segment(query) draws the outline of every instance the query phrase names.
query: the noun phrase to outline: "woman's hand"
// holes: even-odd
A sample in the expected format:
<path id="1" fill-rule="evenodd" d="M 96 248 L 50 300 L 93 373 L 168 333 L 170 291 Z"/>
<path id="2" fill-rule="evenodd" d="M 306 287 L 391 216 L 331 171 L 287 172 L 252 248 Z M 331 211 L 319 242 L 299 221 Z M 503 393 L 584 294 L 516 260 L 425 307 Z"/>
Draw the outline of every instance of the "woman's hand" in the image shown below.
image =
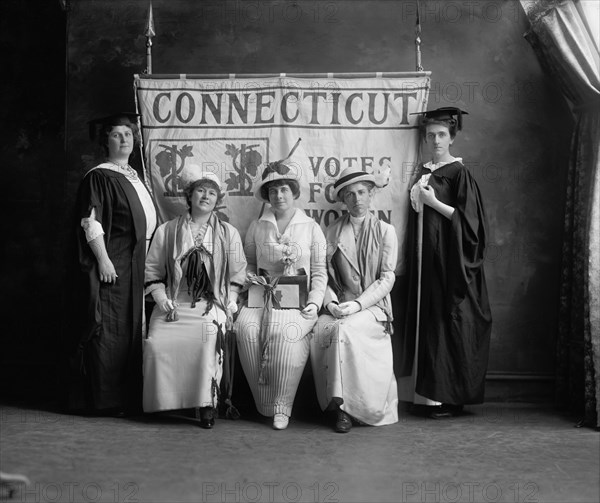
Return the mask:
<path id="1" fill-rule="evenodd" d="M 114 283 L 118 277 L 114 266 L 111 260 L 107 256 L 98 262 L 98 273 L 100 281 L 106 283 Z"/>
<path id="2" fill-rule="evenodd" d="M 420 186 L 420 200 L 425 204 L 433 208 L 437 200 L 434 189 L 430 185 Z"/>
<path id="3" fill-rule="evenodd" d="M 344 316 L 343 313 L 336 302 L 331 302 L 327 305 L 327 309 L 331 314 L 333 316 L 336 318 L 340 318 Z"/>
<path id="4" fill-rule="evenodd" d="M 452 218 L 454 212 L 454 208 L 448 205 L 437 199 L 434 189 L 430 186 L 423 186 L 420 190 L 420 198 L 423 203 L 429 206 L 436 211 L 448 219 Z"/>
<path id="5" fill-rule="evenodd" d="M 98 265 L 98 275 L 101 282 L 108 283 L 116 282 L 118 276 L 114 266 L 107 253 L 103 235 L 100 235 L 88 242 L 89 247 L 96 258 Z"/>
<path id="6" fill-rule="evenodd" d="M 362 307 L 357 301 L 349 301 L 351 302 L 346 302 L 339 304 L 338 308 L 341 313 L 341 317 L 346 317 L 361 311 Z"/>
<path id="7" fill-rule="evenodd" d="M 301 311 L 301 315 L 306 319 L 313 319 L 317 317 L 318 311 L 318 307 L 313 303 L 308 303 L 306 307 Z"/>
<path id="8" fill-rule="evenodd" d="M 157 289 L 150 292 L 155 302 L 157 307 L 158 307 L 164 312 L 169 313 L 174 310 L 178 306 L 175 302 L 168 298 L 164 289 Z"/>
<path id="9" fill-rule="evenodd" d="M 229 300 L 229 302 L 227 306 L 227 310 L 232 314 L 234 314 L 238 312 L 238 307 L 237 302 L 233 301 L 234 300 Z"/>
<path id="10" fill-rule="evenodd" d="M 163 311 L 168 312 L 169 312 L 173 311 L 176 307 L 176 306 L 175 302 L 167 298 L 161 303 L 160 307 Z"/>

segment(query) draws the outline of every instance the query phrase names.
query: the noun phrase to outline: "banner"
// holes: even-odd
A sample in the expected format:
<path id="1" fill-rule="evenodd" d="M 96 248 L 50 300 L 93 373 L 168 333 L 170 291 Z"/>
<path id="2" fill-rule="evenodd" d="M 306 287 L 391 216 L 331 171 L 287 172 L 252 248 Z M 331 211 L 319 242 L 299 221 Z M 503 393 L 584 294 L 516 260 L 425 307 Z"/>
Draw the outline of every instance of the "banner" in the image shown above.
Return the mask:
<path id="1" fill-rule="evenodd" d="M 236 226 L 243 237 L 251 221 L 259 217 L 264 206 L 254 195 L 254 188 L 266 164 L 286 157 L 298 139 L 302 140 L 293 157 L 294 165 L 301 176 L 301 195 L 295 204 L 325 228 L 345 211 L 344 205 L 333 200 L 333 185 L 342 170 L 352 165 L 382 178 L 390 173 L 390 184 L 377 191 L 371 208 L 379 218 L 395 226 L 401 248 L 397 273 L 403 272 L 404 240 L 408 206 L 408 182 L 417 162 L 419 143 L 417 117 L 410 114 L 426 110 L 430 76 L 412 74 L 405 76 L 362 78 L 275 77 L 237 78 L 171 78 L 156 76 L 137 76 L 134 81 L 138 110 L 141 116 L 147 179 L 156 199 L 160 219 L 165 221 L 187 211 L 180 180 L 181 174 L 187 165 L 194 164 L 217 174 L 226 187 L 227 195 L 217 210 L 220 217 Z"/>

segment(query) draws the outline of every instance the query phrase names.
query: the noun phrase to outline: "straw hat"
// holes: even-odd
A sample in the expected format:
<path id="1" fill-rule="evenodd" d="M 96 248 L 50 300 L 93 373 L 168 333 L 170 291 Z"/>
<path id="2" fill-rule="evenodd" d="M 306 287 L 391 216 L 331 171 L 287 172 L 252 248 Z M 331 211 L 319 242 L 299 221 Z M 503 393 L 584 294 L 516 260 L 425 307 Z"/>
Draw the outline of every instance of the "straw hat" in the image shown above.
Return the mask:
<path id="1" fill-rule="evenodd" d="M 334 184 L 334 197 L 339 201 L 344 202 L 340 196 L 342 190 L 346 187 L 355 183 L 364 182 L 370 182 L 376 185 L 378 184 L 374 175 L 367 173 L 356 167 L 348 167 L 342 171 L 338 180 Z"/>
<path id="2" fill-rule="evenodd" d="M 220 179 L 214 172 L 202 170 L 201 166 L 194 164 L 187 164 L 185 167 L 180 177 L 181 185 L 184 189 L 190 186 L 190 184 L 203 180 L 209 180 L 216 184 L 220 192 L 223 192 L 223 188 Z"/>
<path id="3" fill-rule="evenodd" d="M 263 202 L 269 202 L 269 200 L 262 197 L 261 192 L 262 187 L 268 183 L 281 180 L 289 180 L 299 182 L 301 174 L 301 168 L 299 164 L 291 161 L 291 157 L 302 139 L 298 139 L 298 140 L 286 158 L 276 161 L 267 164 L 262 174 L 261 178 L 256 185 L 254 193 L 256 198 Z"/>

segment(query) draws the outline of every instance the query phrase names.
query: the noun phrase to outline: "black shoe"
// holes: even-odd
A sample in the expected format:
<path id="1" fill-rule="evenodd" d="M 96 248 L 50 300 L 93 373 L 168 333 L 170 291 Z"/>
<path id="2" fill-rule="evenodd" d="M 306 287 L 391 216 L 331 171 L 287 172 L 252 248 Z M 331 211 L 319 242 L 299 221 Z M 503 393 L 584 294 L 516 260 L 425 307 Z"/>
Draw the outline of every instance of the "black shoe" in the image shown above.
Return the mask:
<path id="1" fill-rule="evenodd" d="M 212 429 L 215 423 L 214 415 L 212 407 L 201 407 L 200 410 L 200 427 L 207 429 Z"/>
<path id="2" fill-rule="evenodd" d="M 337 414 L 337 418 L 334 430 L 339 433 L 346 433 L 350 431 L 352 427 L 352 421 L 350 416 L 342 410 L 338 410 Z"/>
<path id="3" fill-rule="evenodd" d="M 430 418 L 435 419 L 444 419 L 448 418 L 455 417 L 461 414 L 463 409 L 463 405 L 442 404 L 442 405 L 435 407 L 429 416 Z"/>

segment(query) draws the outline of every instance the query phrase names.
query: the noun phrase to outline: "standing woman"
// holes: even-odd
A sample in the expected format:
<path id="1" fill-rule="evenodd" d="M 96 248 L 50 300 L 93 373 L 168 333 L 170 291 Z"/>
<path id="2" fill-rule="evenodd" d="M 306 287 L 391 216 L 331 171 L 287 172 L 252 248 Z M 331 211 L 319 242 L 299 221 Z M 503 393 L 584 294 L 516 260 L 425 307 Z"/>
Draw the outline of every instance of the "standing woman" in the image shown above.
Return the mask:
<path id="1" fill-rule="evenodd" d="M 409 218 L 409 245 L 408 250 L 409 292 L 406 329 L 403 334 L 402 371 L 403 378 L 399 379 L 401 400 L 428 407 L 427 414 L 435 418 L 449 417 L 461 413 L 463 405 L 483 403 L 491 329 L 491 315 L 484 271 L 484 254 L 487 241 L 485 212 L 477 183 L 460 158 L 453 157 L 449 150 L 457 133 L 461 129 L 463 110 L 449 107 L 422 113 L 422 130 L 425 142 L 431 152 L 431 160 L 420 167 L 410 193 L 412 208 Z M 423 224 L 421 251 L 418 245 L 418 220 L 421 211 Z M 419 286 L 419 261 L 421 273 Z"/>
<path id="2" fill-rule="evenodd" d="M 149 334 L 144 347 L 144 380 L 143 403 L 145 412 L 191 408 L 200 408 L 200 426 L 208 429 L 213 427 L 219 387 L 223 371 L 224 347 L 227 318 L 237 311 L 237 298 L 246 277 L 246 261 L 240 236 L 233 226 L 220 220 L 214 211 L 225 195 L 218 177 L 213 172 L 204 172 L 194 165 L 187 167 L 183 177 L 189 212 L 158 227 L 149 250 L 146 266 L 146 291 L 151 294 L 156 303 L 150 322 Z"/>
<path id="3" fill-rule="evenodd" d="M 71 365 L 75 375 L 70 387 L 69 406 L 73 410 L 120 415 L 141 412 L 143 307 L 144 263 L 148 244 L 156 225 L 156 214 L 153 202 L 145 185 L 128 163 L 133 151 L 139 146 L 140 140 L 136 114 L 116 114 L 90 123 L 90 131 L 99 132 L 99 141 L 106 153 L 106 161 L 87 172 L 80 185 L 77 200 L 78 221 L 77 226 L 77 277 L 73 292 L 77 304 L 70 306 L 76 325 L 72 340 Z"/>
<path id="4" fill-rule="evenodd" d="M 397 404 L 398 400 L 396 379 L 394 375 L 391 336 L 392 311 L 390 293 L 395 281 L 395 269 L 397 264 L 398 242 L 394 227 L 380 220 L 369 212 L 376 184 L 374 176 L 356 168 L 346 168 L 334 185 L 334 196 L 346 205 L 348 211 L 327 228 L 329 281 L 324 302 L 327 312 L 319 317 L 311 344 L 311 359 L 318 400 L 322 410 L 337 410 L 336 431 L 343 434 L 351 430 L 353 418 L 367 424 L 377 426 L 398 422 Z"/>
<path id="5" fill-rule="evenodd" d="M 271 205 L 258 220 L 252 222 L 247 232 L 245 246 L 249 275 L 259 275 L 263 281 L 284 275 L 307 274 L 309 279 L 307 304 L 300 309 L 275 309 L 269 305 L 259 308 L 243 307 L 236 321 L 237 342 L 241 363 L 253 394 L 257 410 L 263 415 L 273 417 L 273 428 L 281 430 L 287 427 L 298 385 L 309 354 L 310 343 L 308 335 L 317 320 L 317 315 L 322 303 L 327 279 L 325 262 L 326 256 L 326 242 L 322 231 L 316 222 L 294 206 L 294 200 L 300 196 L 298 177 L 283 160 L 269 163 L 255 192 L 258 199 Z"/>

